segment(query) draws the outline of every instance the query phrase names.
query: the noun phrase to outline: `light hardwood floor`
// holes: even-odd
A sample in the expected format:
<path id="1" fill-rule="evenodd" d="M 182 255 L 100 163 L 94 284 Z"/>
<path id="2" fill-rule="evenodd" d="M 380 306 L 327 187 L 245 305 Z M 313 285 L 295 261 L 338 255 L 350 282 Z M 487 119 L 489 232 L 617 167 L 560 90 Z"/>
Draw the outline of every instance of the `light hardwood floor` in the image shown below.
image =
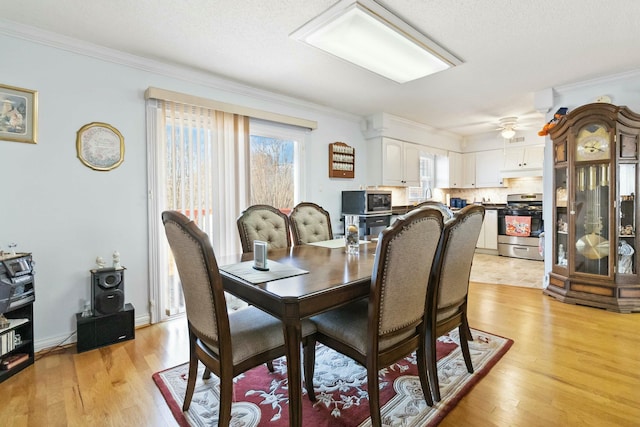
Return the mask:
<path id="1" fill-rule="evenodd" d="M 618 314 L 592 308 L 564 304 L 542 294 L 539 289 L 472 283 L 469 302 L 470 326 L 514 339 L 514 345 L 484 379 L 480 381 L 443 421 L 442 426 L 637 426 L 640 422 L 640 345 L 638 341 L 640 314 Z M 153 372 L 187 361 L 186 321 L 181 319 L 136 330 L 136 340 L 76 355 L 74 348 L 44 356 L 32 366 L 0 385 L 0 426 L 176 426 L 174 419 L 151 378 Z"/>

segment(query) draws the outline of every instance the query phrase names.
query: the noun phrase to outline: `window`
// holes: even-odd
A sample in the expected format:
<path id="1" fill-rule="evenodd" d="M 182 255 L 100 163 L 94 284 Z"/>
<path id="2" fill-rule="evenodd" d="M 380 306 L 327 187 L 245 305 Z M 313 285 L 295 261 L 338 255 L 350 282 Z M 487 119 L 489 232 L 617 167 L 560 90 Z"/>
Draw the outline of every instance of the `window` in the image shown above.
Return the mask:
<path id="1" fill-rule="evenodd" d="M 153 323 L 184 311 L 184 302 L 178 275 L 166 239 L 160 217 L 163 210 L 170 209 L 178 210 L 192 219 L 211 239 L 216 256 L 242 252 L 235 221 L 244 208 L 252 204 L 262 203 L 274 206 L 286 213 L 303 197 L 304 179 L 302 172 L 303 146 L 307 131 L 301 128 L 186 104 L 150 99 L 147 108 L 150 197 L 149 221 L 150 233 L 150 291 L 151 319 Z"/>
<path id="2" fill-rule="evenodd" d="M 265 204 L 273 206 L 287 213 L 303 198 L 304 178 L 302 171 L 305 131 L 299 128 L 253 119 L 250 124 L 250 204 Z"/>
<path id="3" fill-rule="evenodd" d="M 420 187 L 409 187 L 408 192 L 408 201 L 413 202 L 420 202 L 426 200 L 431 199 L 434 186 L 434 155 L 432 154 L 421 152 L 419 160 Z"/>
<path id="4" fill-rule="evenodd" d="M 164 210 L 177 210 L 193 220 L 210 238 L 216 256 L 242 252 L 236 227 L 236 218 L 249 202 L 249 121 L 247 117 L 196 106 L 159 100 L 149 100 L 147 106 L 150 197 L 149 210 L 150 244 L 151 311 L 152 323 L 185 311 L 181 286 L 160 218 Z"/>

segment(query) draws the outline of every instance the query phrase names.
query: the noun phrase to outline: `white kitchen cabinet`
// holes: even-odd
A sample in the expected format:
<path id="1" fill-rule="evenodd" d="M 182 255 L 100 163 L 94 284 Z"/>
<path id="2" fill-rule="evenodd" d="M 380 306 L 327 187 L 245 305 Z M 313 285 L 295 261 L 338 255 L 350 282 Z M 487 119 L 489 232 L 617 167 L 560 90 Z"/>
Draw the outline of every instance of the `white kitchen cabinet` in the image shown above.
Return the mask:
<path id="1" fill-rule="evenodd" d="M 463 177 L 462 170 L 463 172 L 462 158 L 462 154 L 455 152 L 448 152 L 449 170 L 449 188 L 462 188 L 463 182 Z"/>
<path id="2" fill-rule="evenodd" d="M 370 140 L 367 152 L 368 166 L 368 184 L 373 185 L 396 186 L 420 186 L 420 174 L 419 167 L 421 146 L 385 137 Z"/>
<path id="3" fill-rule="evenodd" d="M 494 251 L 498 251 L 498 211 L 495 209 L 486 209 L 484 219 L 476 247 L 479 249 L 485 249 Z"/>
<path id="4" fill-rule="evenodd" d="M 475 153 L 475 188 L 500 187 L 504 187 L 501 171 L 501 165 L 503 164 L 504 150 L 500 149 L 478 152 Z"/>
<path id="5" fill-rule="evenodd" d="M 435 184 L 435 188 L 462 188 L 462 154 L 460 153 L 450 151 L 445 155 L 441 155 L 439 154 L 435 156 L 435 169 L 436 175 Z"/>
<path id="6" fill-rule="evenodd" d="M 476 153 L 462 153 L 462 175 L 463 179 L 462 188 L 476 188 Z"/>
<path id="7" fill-rule="evenodd" d="M 528 147 L 506 148 L 504 156 L 504 162 L 502 170 L 502 177 L 540 176 L 542 173 L 544 157 L 544 146 L 526 146 Z"/>

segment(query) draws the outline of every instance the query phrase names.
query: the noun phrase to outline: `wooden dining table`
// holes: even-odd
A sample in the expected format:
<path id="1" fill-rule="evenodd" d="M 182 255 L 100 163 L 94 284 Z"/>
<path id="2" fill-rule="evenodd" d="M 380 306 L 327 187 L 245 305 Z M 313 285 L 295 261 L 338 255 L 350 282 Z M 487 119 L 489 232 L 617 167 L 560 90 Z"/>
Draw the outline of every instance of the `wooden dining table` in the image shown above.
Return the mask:
<path id="1" fill-rule="evenodd" d="M 301 269 L 307 272 L 290 277 L 258 283 L 253 283 L 241 277 L 224 271 L 225 266 L 253 260 L 253 253 L 232 256 L 220 257 L 218 261 L 225 291 L 282 320 L 286 350 L 289 402 L 289 426 L 302 426 L 302 372 L 300 356 L 301 338 L 301 320 L 343 305 L 369 295 L 370 285 L 375 258 L 376 242 L 360 243 L 359 254 L 347 254 L 344 247 L 333 248 L 310 245 L 302 245 L 284 249 L 272 249 L 268 251 L 268 263 L 272 261 Z"/>

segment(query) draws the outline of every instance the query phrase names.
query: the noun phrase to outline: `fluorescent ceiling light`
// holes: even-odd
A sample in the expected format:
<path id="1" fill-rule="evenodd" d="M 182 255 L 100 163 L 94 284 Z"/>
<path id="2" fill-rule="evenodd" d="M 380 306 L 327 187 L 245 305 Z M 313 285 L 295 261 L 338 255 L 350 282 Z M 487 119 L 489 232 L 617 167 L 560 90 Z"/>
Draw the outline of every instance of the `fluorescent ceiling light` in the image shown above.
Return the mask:
<path id="1" fill-rule="evenodd" d="M 373 0 L 342 0 L 292 33 L 292 37 L 373 72 L 400 83 L 408 82 L 463 63 L 459 59 L 413 28 Z"/>

